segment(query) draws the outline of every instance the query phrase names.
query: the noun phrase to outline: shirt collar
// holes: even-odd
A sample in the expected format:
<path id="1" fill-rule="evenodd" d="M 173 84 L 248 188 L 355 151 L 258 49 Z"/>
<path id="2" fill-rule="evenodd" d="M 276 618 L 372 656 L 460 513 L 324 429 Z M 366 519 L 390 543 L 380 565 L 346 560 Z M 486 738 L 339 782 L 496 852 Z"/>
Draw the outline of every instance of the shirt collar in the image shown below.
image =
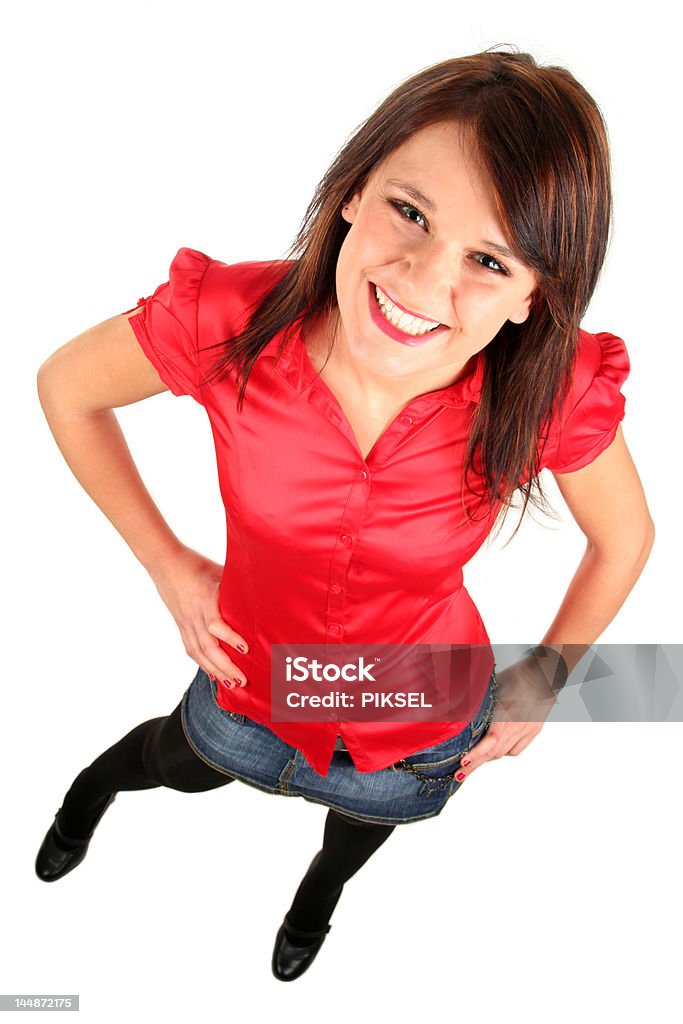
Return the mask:
<path id="1" fill-rule="evenodd" d="M 414 400 L 430 404 L 434 402 L 451 407 L 464 407 L 471 403 L 477 404 L 481 397 L 486 361 L 483 349 L 476 353 L 474 367 L 467 375 L 449 386 L 428 393 Z M 317 374 L 311 362 L 302 340 L 300 329 L 297 329 L 286 346 L 275 368 L 294 390 L 302 392 L 317 380 Z M 275 359 L 284 334 L 284 329 L 275 335 L 262 351 L 260 356 Z"/>

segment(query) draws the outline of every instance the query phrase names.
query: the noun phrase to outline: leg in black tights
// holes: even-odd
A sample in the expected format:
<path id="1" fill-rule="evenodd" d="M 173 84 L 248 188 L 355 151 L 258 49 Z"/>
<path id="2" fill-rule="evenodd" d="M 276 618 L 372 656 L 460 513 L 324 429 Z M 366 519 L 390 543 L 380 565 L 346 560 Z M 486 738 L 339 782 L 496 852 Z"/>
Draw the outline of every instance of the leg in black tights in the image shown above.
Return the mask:
<path id="1" fill-rule="evenodd" d="M 200 792 L 220 787 L 234 781 L 232 777 L 206 764 L 191 748 L 182 730 L 180 703 L 171 714 L 141 723 L 98 757 L 77 776 L 64 798 L 58 817 L 59 828 L 65 836 L 76 839 L 87 835 L 100 810 L 112 792 L 143 790 L 163 786 L 185 792 Z M 344 883 L 353 876 L 388 837 L 395 827 L 362 822 L 330 809 L 326 819 L 323 844 L 297 891 L 287 919 L 292 927 L 304 930 L 316 930 L 326 925 L 340 897 Z"/>
<path id="2" fill-rule="evenodd" d="M 285 931 L 289 940 L 296 944 L 304 945 L 305 941 L 287 934 L 287 923 L 293 928 L 308 931 L 318 931 L 326 926 L 339 899 L 345 882 L 349 880 L 387 839 L 396 826 L 362 822 L 330 809 L 326 818 L 322 850 L 318 852 L 299 886 L 290 909 L 286 914 Z"/>
<path id="3" fill-rule="evenodd" d="M 217 788 L 233 781 L 233 777 L 214 769 L 197 756 L 186 739 L 181 722 L 181 703 L 170 715 L 156 718 L 141 723 L 98 757 L 77 776 L 64 798 L 58 817 L 58 825 L 64 835 L 76 839 L 87 835 L 97 814 L 112 792 L 141 790 L 163 786 L 185 792 L 198 792 Z"/>

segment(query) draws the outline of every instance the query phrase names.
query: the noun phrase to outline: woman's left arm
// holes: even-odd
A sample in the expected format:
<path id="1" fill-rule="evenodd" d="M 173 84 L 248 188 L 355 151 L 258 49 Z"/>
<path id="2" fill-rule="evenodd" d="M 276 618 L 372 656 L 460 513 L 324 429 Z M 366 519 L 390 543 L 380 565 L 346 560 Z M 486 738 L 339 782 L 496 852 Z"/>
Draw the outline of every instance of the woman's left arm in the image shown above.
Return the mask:
<path id="1" fill-rule="evenodd" d="M 591 644 L 595 642 L 619 611 L 639 577 L 649 557 L 654 541 L 654 527 L 640 479 L 619 425 L 613 442 L 589 465 L 575 472 L 555 475 L 558 487 L 575 521 L 587 539 L 586 551 L 557 614 L 541 643 L 556 648 L 563 656 L 570 673 Z"/>
<path id="2" fill-rule="evenodd" d="M 640 479 L 624 439 L 621 424 L 612 443 L 589 465 L 574 472 L 555 475 L 558 487 L 573 517 L 587 539 L 586 550 L 558 611 L 541 642 L 546 647 L 554 648 L 564 659 L 569 673 L 614 618 L 638 579 L 647 561 L 654 542 L 654 528 Z M 539 732 L 556 699 L 548 685 L 552 683 L 552 659 L 532 655 L 497 674 L 501 689 L 499 706 L 486 735 L 469 753 L 470 764 L 463 769 L 467 775 L 485 761 L 509 754 L 519 754 Z"/>

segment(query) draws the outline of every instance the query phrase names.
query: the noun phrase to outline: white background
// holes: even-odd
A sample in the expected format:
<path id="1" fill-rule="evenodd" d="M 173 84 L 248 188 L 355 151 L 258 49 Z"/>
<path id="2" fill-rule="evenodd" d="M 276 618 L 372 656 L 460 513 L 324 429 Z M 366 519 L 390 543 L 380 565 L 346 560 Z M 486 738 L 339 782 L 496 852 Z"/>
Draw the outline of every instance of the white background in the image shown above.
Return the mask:
<path id="1" fill-rule="evenodd" d="M 42 414 L 34 385 L 38 366 L 55 348 L 94 324 L 129 308 L 163 281 L 178 247 L 191 246 L 225 261 L 280 258 L 295 234 L 315 185 L 347 137 L 397 83 L 428 64 L 506 42 L 570 69 L 598 101 L 609 127 L 614 170 L 615 230 L 605 270 L 583 327 L 624 337 L 632 363 L 623 428 L 657 528 L 656 546 L 639 581 L 600 643 L 680 643 L 679 457 L 681 240 L 678 141 L 680 51 L 672 4 L 649 3 L 632 19 L 625 8 L 578 1 L 560 8 L 529 0 L 481 5 L 448 3 L 244 4 L 140 1 L 112 6 L 73 2 L 24 4 L 3 18 L 2 67 L 4 355 L 2 418 L 5 466 L 1 845 L 2 993 L 80 993 L 83 1021 L 232 1020 L 245 1013 L 252 1019 L 373 1021 L 381 1014 L 485 1021 L 674 1020 L 680 888 L 680 724 L 548 724 L 522 755 L 483 765 L 438 818 L 399 829 L 346 887 L 325 945 L 305 978 L 284 986 L 269 973 L 274 934 L 321 839 L 325 809 L 297 800 L 274 799 L 240 784 L 193 796 L 165 789 L 120 794 L 100 825 L 84 864 L 54 885 L 35 877 L 34 856 L 70 782 L 80 769 L 139 722 L 172 711 L 196 671 L 154 584 L 64 463 Z M 143 478 L 172 527 L 185 542 L 222 562 L 225 536 L 209 423 L 198 404 L 165 394 L 117 413 Z M 502 546 L 515 524 L 467 566 L 465 580 L 494 642 L 536 643 L 551 623 L 585 546 L 549 475 L 545 485 L 563 520 L 529 519 L 508 549 Z"/>

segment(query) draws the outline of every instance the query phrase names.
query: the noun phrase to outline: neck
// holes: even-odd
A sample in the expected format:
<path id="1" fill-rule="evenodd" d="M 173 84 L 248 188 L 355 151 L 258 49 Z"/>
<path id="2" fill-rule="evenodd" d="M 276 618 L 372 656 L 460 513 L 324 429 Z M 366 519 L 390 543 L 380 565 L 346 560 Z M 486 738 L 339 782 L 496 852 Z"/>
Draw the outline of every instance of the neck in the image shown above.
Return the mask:
<path id="1" fill-rule="evenodd" d="M 332 377 L 345 383 L 368 409 L 377 408 L 389 402 L 404 405 L 423 394 L 448 387 L 472 371 L 476 364 L 476 353 L 457 367 L 440 368 L 420 375 L 411 374 L 409 378 L 400 378 L 374 373 L 351 356 L 337 319 L 336 330 L 327 326 L 318 317 L 303 326 L 301 336 L 314 369 L 323 379 Z"/>

